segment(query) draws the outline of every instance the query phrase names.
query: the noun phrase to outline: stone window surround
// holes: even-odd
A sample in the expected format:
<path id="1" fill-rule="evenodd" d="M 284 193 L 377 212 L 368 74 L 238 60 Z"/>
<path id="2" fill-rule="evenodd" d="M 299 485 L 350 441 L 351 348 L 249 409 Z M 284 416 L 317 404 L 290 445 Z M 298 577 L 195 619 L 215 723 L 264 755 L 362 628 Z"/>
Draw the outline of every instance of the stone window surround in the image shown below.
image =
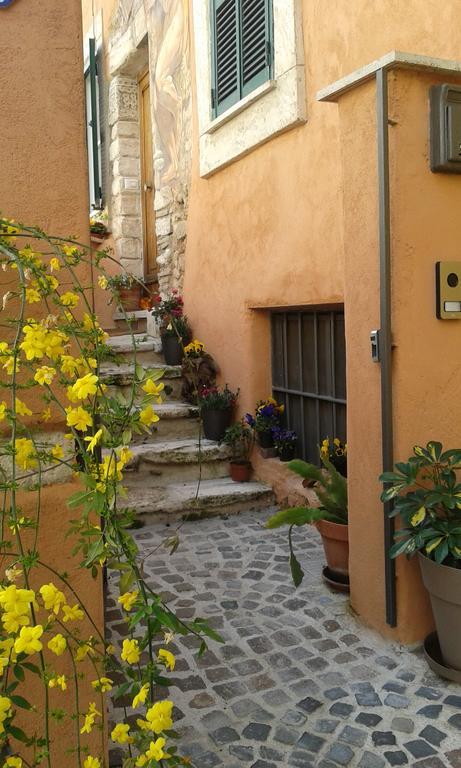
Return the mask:
<path id="1" fill-rule="evenodd" d="M 305 71 L 302 25 L 302 0 L 273 0 L 274 34 L 274 79 L 265 83 L 217 118 L 212 120 L 211 107 L 211 59 L 210 0 L 193 0 L 193 21 L 195 38 L 197 99 L 200 152 L 200 176 L 206 177 L 248 153 L 252 149 L 264 143 L 274 136 L 304 122 L 306 118 Z"/>

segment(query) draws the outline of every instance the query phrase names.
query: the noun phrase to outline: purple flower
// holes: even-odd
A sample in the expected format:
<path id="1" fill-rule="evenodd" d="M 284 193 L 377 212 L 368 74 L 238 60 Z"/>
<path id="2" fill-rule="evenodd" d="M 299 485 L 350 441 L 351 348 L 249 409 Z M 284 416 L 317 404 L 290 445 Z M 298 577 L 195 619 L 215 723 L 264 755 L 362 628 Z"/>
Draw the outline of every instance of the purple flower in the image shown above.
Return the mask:
<path id="1" fill-rule="evenodd" d="M 245 418 L 246 423 L 251 427 L 254 427 L 255 423 L 255 420 L 251 413 L 247 413 L 244 418 Z"/>

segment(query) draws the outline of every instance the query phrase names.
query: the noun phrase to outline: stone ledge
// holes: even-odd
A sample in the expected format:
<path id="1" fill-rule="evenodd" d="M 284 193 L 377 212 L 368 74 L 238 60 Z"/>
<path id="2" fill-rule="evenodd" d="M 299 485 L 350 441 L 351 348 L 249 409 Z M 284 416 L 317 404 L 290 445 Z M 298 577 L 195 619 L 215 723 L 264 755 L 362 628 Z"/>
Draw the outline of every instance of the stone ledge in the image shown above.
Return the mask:
<path id="1" fill-rule="evenodd" d="M 288 469 L 287 463 L 282 462 L 277 458 L 262 459 L 258 449 L 256 449 L 252 458 L 252 463 L 254 467 L 256 476 L 259 480 L 272 486 L 277 502 L 282 507 L 300 506 L 301 505 L 318 506 L 318 501 L 315 493 L 312 489 L 303 487 L 301 478 Z"/>

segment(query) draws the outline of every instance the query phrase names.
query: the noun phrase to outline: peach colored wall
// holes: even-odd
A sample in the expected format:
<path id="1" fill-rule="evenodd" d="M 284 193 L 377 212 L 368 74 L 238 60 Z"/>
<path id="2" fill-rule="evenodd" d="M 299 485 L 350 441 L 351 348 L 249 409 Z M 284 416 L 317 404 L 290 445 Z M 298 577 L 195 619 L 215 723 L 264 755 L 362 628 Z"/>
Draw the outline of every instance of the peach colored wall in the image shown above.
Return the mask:
<path id="1" fill-rule="evenodd" d="M 415 564 L 398 563 L 399 629 L 392 634 L 385 625 L 384 608 L 383 520 L 377 478 L 381 470 L 380 367 L 371 362 L 369 332 L 379 326 L 375 90 L 372 82 L 345 96 L 339 106 L 315 101 L 317 90 L 393 49 L 455 60 L 461 52 L 461 26 L 456 22 L 459 9 L 455 0 L 442 4 L 434 0 L 386 3 L 385 15 L 382 0 L 324 3 L 302 0 L 306 72 L 307 123 L 267 142 L 206 180 L 199 177 L 197 121 L 194 114 L 193 171 L 189 213 L 185 281 L 186 308 L 195 332 L 220 363 L 222 380 L 241 388 L 241 408 L 245 411 L 270 390 L 269 318 L 263 307 L 346 301 L 351 513 L 352 604 L 366 622 L 407 642 L 421 638 L 432 622 Z M 395 353 L 395 384 L 396 458 L 406 458 L 413 442 L 438 436 L 453 444 L 457 367 L 448 355 L 461 326 L 447 328 L 434 319 L 432 266 L 436 259 L 452 257 L 458 247 L 456 232 L 459 178 L 432 176 L 427 165 L 427 78 L 398 73 L 396 89 L 392 91 L 392 108 L 402 113 L 403 123 L 391 138 L 394 269 L 395 332 L 401 347 Z M 449 219 L 448 227 L 438 226 L 443 202 L 447 207 L 441 219 Z M 406 280 L 417 268 L 418 275 L 408 288 Z M 448 416 L 438 414 L 441 401 Z M 430 340 L 430 353 L 422 339 Z M 436 248 L 440 238 L 446 247 Z M 435 356 L 437 366 L 428 363 Z"/>
<path id="2" fill-rule="evenodd" d="M 36 224 L 52 234 L 63 236 L 74 234 L 84 242 L 89 240 L 88 225 L 87 162 L 85 144 L 81 10 L 80 0 L 17 0 L 10 8 L 0 10 L 0 49 L 2 53 L 0 72 L 0 90 L 3 95 L 0 117 L 0 155 L 2 171 L 0 175 L 0 210 L 5 215 L 30 224 Z M 71 515 L 64 502 L 75 488 L 67 484 L 44 489 L 42 500 L 42 525 L 38 545 L 41 558 L 63 570 L 74 571 L 75 565 L 69 557 L 70 540 L 65 544 L 65 536 Z M 87 573 L 80 573 L 77 586 L 84 600 L 93 611 L 97 621 L 102 627 L 102 597 L 101 584 L 93 581 Z M 53 747 L 56 764 L 67 764 L 66 750 L 73 739 L 74 723 L 62 725 L 62 737 Z M 25 514 L 33 499 L 29 494 L 23 505 Z M 6 273 L 0 272 L 1 288 L 5 287 Z M 36 691 L 36 699 L 41 712 L 41 693 Z M 31 679 L 28 694 L 33 695 L 34 683 Z"/>

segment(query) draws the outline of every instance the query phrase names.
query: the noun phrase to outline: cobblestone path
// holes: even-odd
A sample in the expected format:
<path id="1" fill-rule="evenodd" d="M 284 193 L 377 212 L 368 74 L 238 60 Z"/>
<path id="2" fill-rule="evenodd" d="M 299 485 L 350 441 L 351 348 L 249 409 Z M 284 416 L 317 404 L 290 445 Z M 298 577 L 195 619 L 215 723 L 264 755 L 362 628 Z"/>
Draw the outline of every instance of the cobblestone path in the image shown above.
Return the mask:
<path id="1" fill-rule="evenodd" d="M 190 755 L 194 768 L 292 768 L 337 768 L 343 766 L 366 768 L 407 765 L 422 768 L 461 768 L 461 687 L 439 679 L 428 669 L 420 650 L 413 651 L 385 641 L 363 627 L 349 612 L 347 597 L 330 592 L 321 582 L 322 548 L 316 532 L 308 527 L 295 532 L 295 542 L 307 574 L 301 587 L 295 591 L 289 575 L 285 532 L 264 530 L 263 524 L 270 511 L 187 523 L 181 529 L 181 547 L 172 557 L 161 548 L 145 564 L 151 587 L 161 592 L 182 619 L 203 615 L 226 638 L 225 646 L 210 642 L 210 650 L 200 659 L 195 658 L 196 638 L 176 638 L 170 649 L 177 653 L 176 686 L 169 692 L 177 705 L 176 718 L 183 754 Z M 140 545 L 147 553 L 172 531 L 163 525 L 151 525 L 135 534 Z M 122 616 L 111 595 L 109 578 L 108 631 L 117 645 L 123 632 Z M 117 753 L 112 753 L 112 765 L 118 765 Z"/>

